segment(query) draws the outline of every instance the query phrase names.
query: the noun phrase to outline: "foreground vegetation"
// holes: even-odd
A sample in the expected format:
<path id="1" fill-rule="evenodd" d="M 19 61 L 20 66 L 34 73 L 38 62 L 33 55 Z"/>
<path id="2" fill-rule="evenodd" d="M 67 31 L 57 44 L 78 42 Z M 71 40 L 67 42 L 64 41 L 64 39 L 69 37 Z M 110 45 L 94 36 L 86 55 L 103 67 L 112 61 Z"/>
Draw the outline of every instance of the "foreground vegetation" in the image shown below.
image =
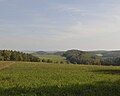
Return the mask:
<path id="1" fill-rule="evenodd" d="M 88 66 L 83 65 L 61 64 L 51 64 L 28 62 L 0 62 L 0 96 L 120 96 L 120 67 L 106 66 L 86 65 Z"/>

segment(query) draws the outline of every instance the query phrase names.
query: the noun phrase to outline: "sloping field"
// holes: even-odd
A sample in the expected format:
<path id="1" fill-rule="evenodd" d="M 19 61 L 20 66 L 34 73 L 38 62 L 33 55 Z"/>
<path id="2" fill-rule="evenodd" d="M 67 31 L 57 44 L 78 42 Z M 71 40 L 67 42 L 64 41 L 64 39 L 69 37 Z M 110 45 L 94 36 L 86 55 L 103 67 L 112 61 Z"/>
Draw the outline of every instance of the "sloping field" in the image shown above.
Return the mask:
<path id="1" fill-rule="evenodd" d="M 39 63 L 19 62 L 0 62 L 0 68 L 2 68 L 2 70 L 0 70 L 0 96 L 120 96 L 120 67 L 104 66 L 92 66 L 65 64 L 49 64 Z"/>
<path id="2" fill-rule="evenodd" d="M 42 59 L 49 60 L 47 59 L 54 61 L 52 62 L 56 62 L 60 63 L 61 61 L 65 63 L 66 62 L 66 58 L 59 55 L 40 55 L 39 57 L 42 61 Z"/>

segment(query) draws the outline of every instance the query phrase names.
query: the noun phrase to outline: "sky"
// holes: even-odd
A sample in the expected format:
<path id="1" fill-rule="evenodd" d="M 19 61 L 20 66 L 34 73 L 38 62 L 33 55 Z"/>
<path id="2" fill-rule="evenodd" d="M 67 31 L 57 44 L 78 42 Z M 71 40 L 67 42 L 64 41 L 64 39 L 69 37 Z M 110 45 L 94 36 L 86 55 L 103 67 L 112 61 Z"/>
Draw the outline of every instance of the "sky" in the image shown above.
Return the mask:
<path id="1" fill-rule="evenodd" d="M 50 51 L 63 50 L 73 49 L 86 50 L 119 50 L 120 48 L 120 0 L 0 0 L 0 49 L 21 50 L 46 50 Z"/>

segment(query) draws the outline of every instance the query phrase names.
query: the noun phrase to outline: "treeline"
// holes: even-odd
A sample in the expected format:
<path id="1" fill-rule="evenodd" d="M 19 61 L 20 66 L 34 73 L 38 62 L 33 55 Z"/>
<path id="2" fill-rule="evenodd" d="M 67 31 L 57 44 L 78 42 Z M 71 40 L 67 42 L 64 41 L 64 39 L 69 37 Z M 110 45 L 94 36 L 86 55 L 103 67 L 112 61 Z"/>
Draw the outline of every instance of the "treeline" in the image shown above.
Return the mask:
<path id="1" fill-rule="evenodd" d="M 59 64 L 63 64 L 64 63 L 69 64 L 69 62 L 65 61 L 67 62 L 61 61 L 55 61 L 48 59 L 41 59 L 40 62 L 46 63 L 50 63 Z"/>
<path id="2" fill-rule="evenodd" d="M 69 50 L 67 51 L 62 55 L 65 56 L 67 60 L 71 63 L 76 64 L 89 64 L 93 65 L 91 64 L 98 65 L 115 65 L 113 66 L 118 65 L 116 66 L 120 65 L 120 57 L 108 58 L 106 58 L 100 57 L 94 54 L 87 52 L 76 50 Z"/>
<path id="3" fill-rule="evenodd" d="M 34 62 L 38 62 L 41 60 L 39 58 L 30 54 L 17 51 L 9 50 L 0 50 L 0 61 L 27 61 Z"/>

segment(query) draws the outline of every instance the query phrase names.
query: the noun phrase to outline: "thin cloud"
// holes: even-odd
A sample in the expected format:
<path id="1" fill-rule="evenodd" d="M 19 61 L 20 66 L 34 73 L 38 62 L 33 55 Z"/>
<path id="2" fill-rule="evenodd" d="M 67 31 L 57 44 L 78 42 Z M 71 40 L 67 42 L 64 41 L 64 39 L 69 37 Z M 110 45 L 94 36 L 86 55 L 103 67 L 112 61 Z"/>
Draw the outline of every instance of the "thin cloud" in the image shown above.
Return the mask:
<path id="1" fill-rule="evenodd" d="M 6 3 L 2 5 L 3 10 L 2 8 L 0 11 L 2 13 L 0 17 L 0 32 L 1 44 L 2 48 L 20 48 L 27 49 L 28 47 L 32 49 L 37 48 L 48 49 L 46 50 L 55 49 L 60 49 L 58 48 L 64 49 L 68 49 L 73 47 L 78 48 L 87 49 L 98 48 L 102 48 L 101 46 L 108 48 L 107 43 L 109 47 L 114 48 L 113 45 L 117 47 L 120 47 L 119 45 L 114 42 L 118 42 L 119 40 L 118 36 L 120 35 L 120 26 L 119 28 L 120 22 L 120 18 L 119 5 L 120 3 L 117 1 L 112 1 L 104 0 L 90 3 L 90 0 L 89 3 L 88 3 L 84 1 L 77 1 L 80 3 L 72 3 L 63 1 L 62 3 L 56 2 L 55 4 L 52 0 L 50 4 L 49 5 L 49 1 L 44 1 L 35 2 L 30 1 L 30 3 L 28 7 L 27 3 L 23 3 L 23 1 L 16 1 L 12 0 L 13 8 L 11 4 L 10 6 L 5 8 Z M 9 5 L 10 0 L 9 2 L 6 1 L 7 5 Z"/>

